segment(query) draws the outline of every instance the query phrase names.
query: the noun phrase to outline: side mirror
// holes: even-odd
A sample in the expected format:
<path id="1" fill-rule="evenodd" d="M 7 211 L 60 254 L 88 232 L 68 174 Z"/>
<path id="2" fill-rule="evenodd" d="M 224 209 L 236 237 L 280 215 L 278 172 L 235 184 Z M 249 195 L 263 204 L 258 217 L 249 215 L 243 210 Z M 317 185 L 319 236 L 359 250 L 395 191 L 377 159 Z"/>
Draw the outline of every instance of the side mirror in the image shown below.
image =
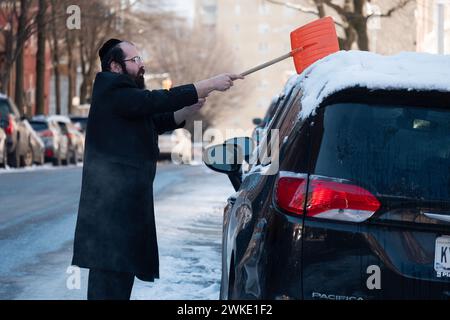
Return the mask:
<path id="1" fill-rule="evenodd" d="M 253 120 L 253 124 L 256 126 L 260 126 L 262 123 L 263 122 L 261 118 L 254 118 Z"/>
<path id="2" fill-rule="evenodd" d="M 227 174 L 235 189 L 238 190 L 242 181 L 240 172 L 242 164 L 244 160 L 248 162 L 253 151 L 253 140 L 248 137 L 240 137 L 236 138 L 233 138 L 226 141 L 222 144 L 209 147 L 203 152 L 203 160 L 207 167 L 215 171 Z"/>
<path id="3" fill-rule="evenodd" d="M 203 156 L 203 160 L 207 167 L 215 171 L 228 174 L 237 173 L 239 170 L 242 162 L 242 158 L 238 160 L 239 154 L 238 148 L 232 144 L 225 144 L 211 146 L 205 150 Z"/>

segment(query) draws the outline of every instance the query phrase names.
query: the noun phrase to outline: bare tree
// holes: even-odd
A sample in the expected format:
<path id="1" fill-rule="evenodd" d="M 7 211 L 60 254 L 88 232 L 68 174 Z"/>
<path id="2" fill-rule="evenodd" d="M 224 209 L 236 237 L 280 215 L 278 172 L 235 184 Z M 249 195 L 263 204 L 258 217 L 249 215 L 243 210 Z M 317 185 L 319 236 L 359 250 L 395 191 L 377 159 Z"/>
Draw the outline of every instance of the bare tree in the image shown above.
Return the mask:
<path id="1" fill-rule="evenodd" d="M 80 88 L 80 103 L 87 103 L 90 94 L 95 74 L 98 69 L 98 51 L 101 45 L 110 37 L 122 37 L 126 32 L 124 27 L 127 14 L 131 9 L 135 3 L 128 5 L 124 5 L 122 1 L 108 2 L 100 0 L 81 0 L 78 5 L 81 7 L 82 19 L 82 29 L 77 32 L 79 57 L 82 77 L 82 82 Z"/>
<path id="2" fill-rule="evenodd" d="M 173 85 L 179 85 L 194 82 L 201 79 L 207 78 L 220 73 L 233 71 L 235 67 L 234 63 L 235 59 L 230 47 L 225 40 L 217 37 L 214 32 L 211 32 L 204 27 L 192 30 L 178 21 L 174 20 L 171 24 L 166 22 L 166 32 L 154 33 L 152 39 L 152 45 L 148 47 L 152 54 L 152 62 L 151 69 L 157 71 L 169 73 Z M 233 100 L 226 94 L 212 94 L 207 99 L 207 103 L 201 111 L 200 118 L 196 114 L 196 118 L 203 121 L 203 128 L 210 126 L 216 119 L 220 119 L 225 114 L 239 105 L 237 100 L 243 95 L 244 86 L 239 85 L 232 88 Z M 186 128 L 192 132 L 192 121 L 188 121 Z"/>
<path id="3" fill-rule="evenodd" d="M 73 4 L 73 1 L 69 0 L 50 0 L 52 7 L 52 15 L 53 22 L 51 27 L 52 31 L 50 42 L 52 43 L 52 57 L 54 69 L 55 93 L 55 98 L 56 114 L 61 113 L 62 109 L 62 100 L 63 92 L 61 92 L 61 81 L 64 74 L 64 69 L 67 77 L 67 89 L 66 94 L 68 114 L 74 114 L 73 98 L 77 95 L 77 70 L 79 58 L 78 54 L 77 41 L 79 31 L 69 29 L 66 24 L 67 22 L 67 17 L 66 8 Z M 61 68 L 62 60 L 67 62 L 66 68 Z M 63 30 L 63 32 L 57 32 L 57 30 Z"/>
<path id="4" fill-rule="evenodd" d="M 21 114 L 24 114 L 23 104 L 23 50 L 26 42 L 35 31 L 35 22 L 32 16 L 31 11 L 32 0 L 22 0 L 18 1 L 10 0 L 2 0 L 0 8 L 0 12 L 1 20 L 5 22 L 0 29 L 0 35 L 1 41 L 0 46 L 3 50 L 0 72 L 0 91 L 11 94 L 8 90 L 13 68 L 15 67 L 16 75 L 16 80 L 15 101 L 19 106 Z"/>
<path id="5" fill-rule="evenodd" d="M 44 114 L 45 108 L 45 80 L 46 58 L 46 45 L 47 29 L 46 22 L 47 0 L 39 0 L 39 5 L 37 19 L 37 42 L 36 65 L 36 89 L 35 93 L 36 111 L 37 114 Z"/>
<path id="6" fill-rule="evenodd" d="M 71 0 L 50 0 L 50 18 L 48 40 L 51 50 L 52 62 L 54 81 L 55 107 L 56 114 L 61 114 L 62 110 L 62 99 L 63 93 L 61 89 L 63 76 L 67 75 L 68 84 L 67 97 L 68 102 L 67 109 L 70 115 L 73 111 L 72 100 L 76 94 L 77 56 L 75 49 L 76 44 L 74 43 L 77 35 L 77 31 L 71 30 L 67 27 L 67 17 L 66 8 L 72 4 Z M 63 68 L 62 62 L 67 61 L 67 68 Z M 64 32 L 59 32 L 61 30 Z"/>
<path id="7" fill-rule="evenodd" d="M 50 10 L 51 14 L 52 22 L 49 26 L 50 32 L 49 37 L 49 41 L 52 53 L 52 63 L 54 79 L 54 90 L 55 96 L 56 114 L 61 114 L 61 85 L 60 62 L 60 41 L 63 35 L 58 34 L 57 30 L 63 30 L 62 22 L 63 24 L 64 20 L 62 19 L 57 19 L 57 13 L 61 7 L 57 5 L 56 0 L 50 0 Z"/>
<path id="8" fill-rule="evenodd" d="M 74 48 L 75 34 L 66 28 L 65 37 L 65 45 L 67 57 L 67 64 L 68 86 L 67 96 L 68 104 L 67 109 L 70 115 L 74 113 L 73 107 L 73 99 L 76 95 L 77 89 L 77 56 Z"/>
<path id="9" fill-rule="evenodd" d="M 29 13 L 30 5 L 30 1 L 26 0 L 20 0 L 20 11 L 18 19 L 17 34 L 16 42 L 17 54 L 15 66 L 16 75 L 15 84 L 15 102 L 21 113 L 21 114 L 25 114 L 24 95 L 24 40 L 26 31 L 27 23 L 27 17 Z"/>
<path id="10" fill-rule="evenodd" d="M 31 101 L 24 101 L 24 90 L 23 77 L 24 67 L 23 63 L 24 49 L 26 44 L 34 34 L 38 33 L 38 46 L 37 63 L 39 70 L 37 73 L 37 88 L 36 92 L 41 102 L 44 95 L 44 87 L 38 87 L 44 84 L 41 73 L 45 74 L 45 43 L 47 36 L 43 30 L 53 23 L 54 19 L 65 17 L 62 13 L 58 16 L 49 16 L 45 14 L 47 5 L 49 0 L 0 0 L 0 20 L 4 22 L 0 29 L 0 55 L 2 59 L 0 71 L 0 91 L 5 92 L 12 96 L 9 85 L 13 68 L 15 68 L 15 90 L 14 99 L 22 114 L 25 114 L 25 104 Z M 38 8 L 42 8 L 40 12 Z"/>
<path id="11" fill-rule="evenodd" d="M 306 14 L 312 14 L 322 18 L 327 15 L 328 9 L 337 14 L 341 22 L 336 23 L 343 30 L 344 36 L 340 38 L 340 45 L 343 50 L 350 50 L 355 42 L 360 50 L 369 50 L 369 40 L 367 26 L 368 20 L 374 17 L 378 17 L 382 18 L 391 17 L 393 13 L 405 7 L 415 0 L 394 0 L 392 6 L 385 13 L 379 14 L 368 14 L 365 9 L 368 3 L 373 2 L 370 0 L 344 0 L 340 1 L 326 0 L 303 0 L 298 3 L 294 3 L 283 0 L 265 0 L 271 4 L 281 5 L 296 10 Z"/>

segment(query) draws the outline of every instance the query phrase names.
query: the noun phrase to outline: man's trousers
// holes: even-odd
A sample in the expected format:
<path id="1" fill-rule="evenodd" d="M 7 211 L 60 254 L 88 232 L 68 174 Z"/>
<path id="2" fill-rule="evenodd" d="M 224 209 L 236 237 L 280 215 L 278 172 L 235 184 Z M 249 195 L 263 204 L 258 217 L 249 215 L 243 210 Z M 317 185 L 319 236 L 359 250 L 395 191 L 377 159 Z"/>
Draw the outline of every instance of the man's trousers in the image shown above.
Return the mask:
<path id="1" fill-rule="evenodd" d="M 111 271 L 96 269 L 89 269 L 88 289 L 87 296 L 88 300 L 129 300 L 134 282 L 134 274 L 128 273 Z"/>

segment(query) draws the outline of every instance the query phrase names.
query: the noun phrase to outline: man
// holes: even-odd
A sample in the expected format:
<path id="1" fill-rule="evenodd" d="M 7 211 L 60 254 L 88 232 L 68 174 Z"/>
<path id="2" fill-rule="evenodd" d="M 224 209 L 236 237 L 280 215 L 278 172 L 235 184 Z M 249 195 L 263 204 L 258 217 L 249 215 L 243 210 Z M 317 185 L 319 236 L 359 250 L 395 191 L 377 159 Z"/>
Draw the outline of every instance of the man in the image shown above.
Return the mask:
<path id="1" fill-rule="evenodd" d="M 93 88 L 92 101 L 87 124 L 84 163 L 81 194 L 74 243 L 74 252 L 72 264 L 89 269 L 88 292 L 88 299 L 129 299 L 135 276 L 144 281 L 152 281 L 160 276 L 153 204 L 153 183 L 159 151 L 157 146 L 158 134 L 183 127 L 188 116 L 202 107 L 208 94 L 214 91 L 227 91 L 240 76 L 229 74 L 224 74 L 205 80 L 167 90 L 145 90 L 143 75 L 145 71 L 142 60 L 133 44 L 115 39 L 110 39 L 102 47 L 99 52 L 102 70 L 96 77 Z"/>

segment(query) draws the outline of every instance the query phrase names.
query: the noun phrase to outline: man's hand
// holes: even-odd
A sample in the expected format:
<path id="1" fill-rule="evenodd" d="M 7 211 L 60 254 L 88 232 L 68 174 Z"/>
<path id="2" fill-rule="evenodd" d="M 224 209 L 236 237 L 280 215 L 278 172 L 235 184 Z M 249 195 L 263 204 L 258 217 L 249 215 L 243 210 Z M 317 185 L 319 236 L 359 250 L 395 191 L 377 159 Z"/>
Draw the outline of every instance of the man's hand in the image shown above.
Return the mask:
<path id="1" fill-rule="evenodd" d="M 197 103 L 193 105 L 185 107 L 182 109 L 175 112 L 174 113 L 174 119 L 177 124 L 178 125 L 185 121 L 188 117 L 194 113 L 199 111 L 203 106 L 205 104 L 206 100 L 205 98 L 199 98 Z"/>
<path id="2" fill-rule="evenodd" d="M 193 105 L 183 108 L 187 113 L 191 114 L 196 112 L 200 110 L 204 105 L 206 101 L 206 99 L 204 98 L 199 98 L 197 103 Z"/>
<path id="3" fill-rule="evenodd" d="M 233 74 L 223 74 L 219 75 L 209 79 L 209 80 L 214 88 L 214 90 L 221 91 L 225 91 L 229 89 L 229 88 L 233 86 L 233 81 L 237 79 L 245 79 L 242 76 Z"/>
<path id="4" fill-rule="evenodd" d="M 233 81 L 239 79 L 245 79 L 242 76 L 234 74 L 229 73 L 225 73 L 211 78 L 194 83 L 195 88 L 196 86 L 198 97 L 200 98 L 204 98 L 208 96 L 212 91 L 222 91 L 222 92 L 227 90 L 233 86 Z"/>

